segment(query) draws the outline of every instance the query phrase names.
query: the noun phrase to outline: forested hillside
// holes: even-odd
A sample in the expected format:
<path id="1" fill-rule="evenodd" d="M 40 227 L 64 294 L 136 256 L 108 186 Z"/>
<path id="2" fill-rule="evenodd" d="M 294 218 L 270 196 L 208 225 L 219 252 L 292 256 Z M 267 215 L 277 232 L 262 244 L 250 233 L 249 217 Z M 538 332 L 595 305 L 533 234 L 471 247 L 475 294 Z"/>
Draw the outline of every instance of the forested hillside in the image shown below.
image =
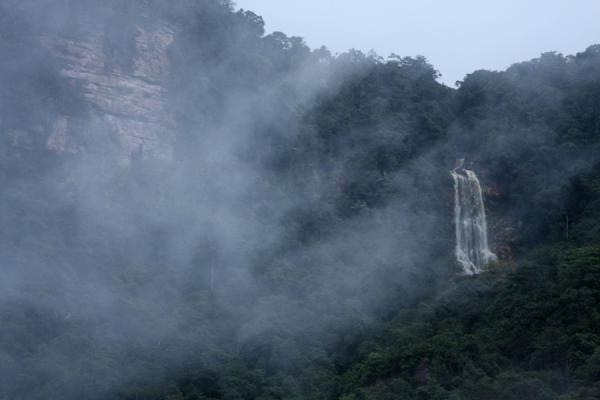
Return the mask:
<path id="1" fill-rule="evenodd" d="M 439 72 L 423 57 L 382 57 L 353 50 L 333 56 L 326 48 L 310 49 L 301 39 L 278 32 L 266 35 L 262 18 L 225 0 L 165 1 L 26 0 L 0 3 L 0 323 L 0 399 L 345 399 L 600 399 L 600 44 L 571 56 L 551 52 L 501 71 L 474 71 L 453 89 L 438 82 Z M 451 171 L 460 158 L 482 178 L 492 248 L 500 257 L 478 276 L 464 276 L 454 257 L 453 194 Z"/>

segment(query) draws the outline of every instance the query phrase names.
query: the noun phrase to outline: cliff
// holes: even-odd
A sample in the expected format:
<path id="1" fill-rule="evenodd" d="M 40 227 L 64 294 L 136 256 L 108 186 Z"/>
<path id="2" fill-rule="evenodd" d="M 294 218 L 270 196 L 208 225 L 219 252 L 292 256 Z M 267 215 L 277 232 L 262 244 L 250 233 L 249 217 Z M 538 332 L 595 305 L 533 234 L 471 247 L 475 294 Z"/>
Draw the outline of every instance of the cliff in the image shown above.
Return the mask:
<path id="1" fill-rule="evenodd" d="M 47 148 L 59 153 L 85 151 L 85 142 L 80 139 L 84 136 L 96 135 L 95 140 L 114 140 L 126 158 L 140 151 L 144 157 L 166 160 L 171 160 L 175 140 L 173 119 L 167 109 L 166 89 L 163 83 L 169 72 L 170 66 L 167 50 L 175 39 L 175 30 L 162 22 L 147 25 L 136 25 L 128 36 L 118 39 L 130 42 L 128 47 L 127 62 L 122 62 L 123 54 L 114 54 L 113 46 L 105 45 L 111 39 L 109 30 L 99 28 L 91 31 L 81 39 L 76 40 L 56 34 L 45 34 L 40 39 L 42 44 L 59 63 L 61 77 L 81 95 L 91 112 L 84 121 L 65 115 L 59 115 L 54 122 L 49 124 L 50 130 L 47 134 Z"/>

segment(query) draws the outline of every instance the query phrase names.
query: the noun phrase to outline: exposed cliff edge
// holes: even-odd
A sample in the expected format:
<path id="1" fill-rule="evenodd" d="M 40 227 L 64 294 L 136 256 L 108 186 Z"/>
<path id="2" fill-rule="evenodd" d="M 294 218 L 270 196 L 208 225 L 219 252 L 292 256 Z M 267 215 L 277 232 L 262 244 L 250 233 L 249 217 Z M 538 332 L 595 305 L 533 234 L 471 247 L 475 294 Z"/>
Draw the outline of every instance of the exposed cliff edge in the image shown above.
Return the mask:
<path id="1" fill-rule="evenodd" d="M 91 110 L 91 124 L 82 124 L 71 116 L 61 115 L 52 123 L 47 142 L 47 148 L 59 153 L 67 152 L 76 153 L 86 149 L 78 138 L 82 125 L 88 135 L 113 135 L 126 157 L 140 151 L 145 157 L 166 160 L 171 160 L 175 140 L 173 119 L 166 107 L 166 89 L 162 83 L 169 72 L 170 66 L 167 50 L 175 39 L 175 29 L 163 23 L 154 23 L 146 26 L 136 25 L 130 36 L 122 39 L 131 42 L 131 52 L 129 65 L 114 61 L 106 42 L 110 40 L 108 30 L 97 29 L 86 36 L 84 40 L 75 40 L 56 34 L 45 34 L 40 37 L 41 42 L 59 62 L 61 76 L 82 95 Z"/>

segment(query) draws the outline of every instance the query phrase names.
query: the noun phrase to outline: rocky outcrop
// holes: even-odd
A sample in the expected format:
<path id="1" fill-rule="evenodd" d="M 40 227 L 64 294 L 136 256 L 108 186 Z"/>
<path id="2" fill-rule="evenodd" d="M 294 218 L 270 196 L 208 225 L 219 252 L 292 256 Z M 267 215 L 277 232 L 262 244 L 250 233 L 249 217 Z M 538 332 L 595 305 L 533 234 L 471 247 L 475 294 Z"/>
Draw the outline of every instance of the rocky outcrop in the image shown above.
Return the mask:
<path id="1" fill-rule="evenodd" d="M 174 122 L 166 107 L 166 89 L 162 83 L 168 73 L 170 68 L 167 50 L 174 40 L 175 34 L 172 28 L 164 24 L 157 24 L 153 26 L 136 26 L 132 37 L 125 40 L 133 40 L 130 68 L 123 67 L 122 63 L 114 63 L 113 56 L 107 48 L 105 33 L 99 30 L 86 35 L 84 40 L 77 41 L 57 35 L 46 35 L 41 38 L 43 44 L 60 63 L 62 77 L 78 89 L 92 112 L 94 124 L 83 124 L 79 121 L 74 123 L 68 116 L 59 116 L 53 124 L 47 142 L 47 148 L 60 153 L 85 151 L 85 144 L 81 144 L 81 129 L 87 130 L 86 135 L 105 135 L 107 140 L 116 139 L 125 156 L 140 152 L 146 157 L 167 160 L 171 160 L 174 143 Z"/>
<path id="2" fill-rule="evenodd" d="M 488 182 L 484 190 L 484 195 L 488 201 L 488 212 L 489 222 L 490 242 L 498 258 L 506 263 L 512 262 L 514 258 L 513 248 L 515 247 L 517 235 L 517 224 L 508 214 L 504 206 L 507 201 L 506 189 L 502 187 L 492 180 L 488 174 Z"/>

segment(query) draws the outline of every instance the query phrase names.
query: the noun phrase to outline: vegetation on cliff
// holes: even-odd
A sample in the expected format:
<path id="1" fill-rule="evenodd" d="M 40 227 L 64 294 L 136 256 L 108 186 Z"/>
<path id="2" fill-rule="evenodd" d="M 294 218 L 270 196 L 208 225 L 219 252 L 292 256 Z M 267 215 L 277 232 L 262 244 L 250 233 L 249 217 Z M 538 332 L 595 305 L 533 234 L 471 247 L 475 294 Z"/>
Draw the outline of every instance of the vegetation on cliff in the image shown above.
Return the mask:
<path id="1" fill-rule="evenodd" d="M 422 57 L 385 59 L 355 51 L 333 56 L 326 49 L 310 50 L 300 39 L 277 32 L 266 36 L 262 19 L 251 11 L 235 11 L 227 1 L 142 1 L 101 3 L 64 1 L 3 3 L 0 12 L 0 141 L 0 249 L 3 279 L 0 283 L 0 398 L 31 399 L 420 399 L 597 399 L 600 393 L 600 53 L 597 45 L 573 56 L 549 53 L 499 72 L 475 71 L 454 90 L 437 82 L 438 72 Z M 76 39 L 95 26 L 124 27 L 104 36 L 115 68 L 128 64 L 134 31 L 125 24 L 158 18 L 177 33 L 168 51 L 171 70 L 164 82 L 177 141 L 172 163 L 135 155 L 123 166 L 117 142 L 94 124 L 94 112 L 38 39 L 47 30 Z M 499 261 L 478 277 L 461 277 L 453 256 L 451 167 L 464 156 L 494 193 L 488 200 L 494 245 L 510 246 L 511 258 Z M 55 118 L 65 115 L 93 131 L 78 154 L 56 154 L 45 147 Z M 56 23 L 67 14 L 72 24 Z"/>

